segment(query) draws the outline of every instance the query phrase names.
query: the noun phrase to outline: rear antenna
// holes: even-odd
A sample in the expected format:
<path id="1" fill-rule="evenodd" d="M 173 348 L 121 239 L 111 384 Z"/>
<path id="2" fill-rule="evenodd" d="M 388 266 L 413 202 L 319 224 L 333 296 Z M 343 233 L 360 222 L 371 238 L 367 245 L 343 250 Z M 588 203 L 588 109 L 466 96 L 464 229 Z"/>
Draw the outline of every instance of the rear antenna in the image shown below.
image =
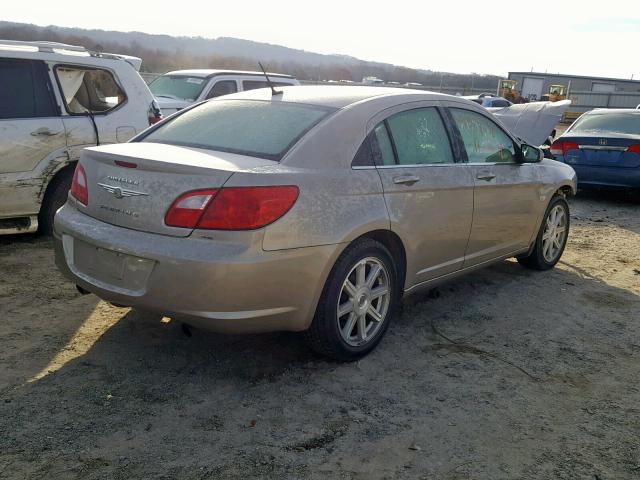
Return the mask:
<path id="1" fill-rule="evenodd" d="M 258 62 L 259 65 L 266 78 L 267 82 L 268 83 L 272 93 L 272 97 L 274 95 L 280 95 L 284 92 L 276 90 L 267 73 L 261 62 Z"/>

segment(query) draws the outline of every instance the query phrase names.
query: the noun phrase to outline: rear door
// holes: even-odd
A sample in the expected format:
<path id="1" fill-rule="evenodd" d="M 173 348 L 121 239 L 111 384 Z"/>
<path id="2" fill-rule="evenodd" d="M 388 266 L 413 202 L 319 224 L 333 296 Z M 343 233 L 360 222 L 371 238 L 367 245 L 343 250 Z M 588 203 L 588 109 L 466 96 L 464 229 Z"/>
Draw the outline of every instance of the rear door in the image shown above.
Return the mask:
<path id="1" fill-rule="evenodd" d="M 391 222 L 391 229 L 398 234 L 405 244 L 407 257 L 407 288 L 422 282 L 457 271 L 462 267 L 471 225 L 473 206 L 473 180 L 465 166 L 459 160 L 457 146 L 451 143 L 450 133 L 437 103 L 421 103 L 391 109 L 374 118 L 370 124 L 373 130 L 371 134 L 372 148 L 377 151 L 377 167 L 383 184 L 384 194 Z"/>
<path id="2" fill-rule="evenodd" d="M 35 168 L 37 164 L 52 152 L 66 145 L 63 125 L 57 110 L 48 77 L 45 62 L 19 59 L 0 59 L 0 173 L 8 173 L 29 171 Z"/>
<path id="3" fill-rule="evenodd" d="M 515 162 L 517 147 L 512 138 L 496 123 L 487 115 L 457 105 L 448 109 L 464 146 L 468 162 L 466 167 L 472 175 L 475 186 L 474 195 L 473 224 L 465 257 L 464 267 L 472 266 L 519 251 L 528 247 L 535 230 L 538 216 L 545 200 L 541 195 L 541 181 L 537 164 Z"/>
<path id="4" fill-rule="evenodd" d="M 66 157 L 66 146 L 64 126 L 59 115 L 48 77 L 46 64 L 42 61 L 2 58 L 0 62 L 0 216 L 32 214 L 37 211 L 37 195 L 43 184 L 36 181 L 45 165 L 37 166 L 48 157 L 52 160 L 57 156 Z M 16 188 L 17 179 L 30 179 L 20 188 Z"/>

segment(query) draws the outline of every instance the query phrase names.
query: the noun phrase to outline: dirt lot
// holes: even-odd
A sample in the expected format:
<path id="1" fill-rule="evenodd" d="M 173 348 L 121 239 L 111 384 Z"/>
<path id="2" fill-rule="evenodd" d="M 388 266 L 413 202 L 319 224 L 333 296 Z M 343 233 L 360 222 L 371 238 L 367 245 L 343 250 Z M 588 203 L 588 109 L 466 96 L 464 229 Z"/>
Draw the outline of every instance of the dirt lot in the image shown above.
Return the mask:
<path id="1" fill-rule="evenodd" d="M 572 199 L 573 223 L 569 246 L 557 269 L 544 273 L 529 272 L 510 260 L 410 300 L 376 352 L 356 364 L 331 364 L 309 353 L 294 333 L 234 337 L 198 332 L 187 338 L 175 321 L 163 323 L 159 317 L 109 306 L 92 296 L 81 296 L 54 269 L 50 241 L 31 236 L 0 239 L 0 477 L 10 479 L 256 478 L 601 479 L 640 478 L 640 199 L 621 195 L 593 194 Z"/>

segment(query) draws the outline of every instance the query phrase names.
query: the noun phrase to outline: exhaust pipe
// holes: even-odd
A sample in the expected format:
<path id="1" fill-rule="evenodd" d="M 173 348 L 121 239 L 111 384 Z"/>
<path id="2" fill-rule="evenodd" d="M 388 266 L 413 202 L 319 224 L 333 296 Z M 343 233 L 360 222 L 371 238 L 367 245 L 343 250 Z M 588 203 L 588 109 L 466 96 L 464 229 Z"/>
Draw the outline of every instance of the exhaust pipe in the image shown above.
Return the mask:
<path id="1" fill-rule="evenodd" d="M 86 295 L 92 293 L 88 291 L 80 286 L 76 284 L 76 288 L 78 292 L 82 295 Z"/>

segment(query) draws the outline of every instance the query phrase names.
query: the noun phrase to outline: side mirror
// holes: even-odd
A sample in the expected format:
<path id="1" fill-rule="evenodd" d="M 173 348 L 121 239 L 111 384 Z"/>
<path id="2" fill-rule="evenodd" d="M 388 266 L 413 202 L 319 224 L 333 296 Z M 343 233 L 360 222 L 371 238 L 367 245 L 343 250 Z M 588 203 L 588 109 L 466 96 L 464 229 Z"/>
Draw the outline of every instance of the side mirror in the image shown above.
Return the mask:
<path id="1" fill-rule="evenodd" d="M 520 161 L 523 163 L 536 163 L 542 161 L 544 157 L 544 154 L 541 149 L 523 143 L 521 146 L 521 150 Z"/>

